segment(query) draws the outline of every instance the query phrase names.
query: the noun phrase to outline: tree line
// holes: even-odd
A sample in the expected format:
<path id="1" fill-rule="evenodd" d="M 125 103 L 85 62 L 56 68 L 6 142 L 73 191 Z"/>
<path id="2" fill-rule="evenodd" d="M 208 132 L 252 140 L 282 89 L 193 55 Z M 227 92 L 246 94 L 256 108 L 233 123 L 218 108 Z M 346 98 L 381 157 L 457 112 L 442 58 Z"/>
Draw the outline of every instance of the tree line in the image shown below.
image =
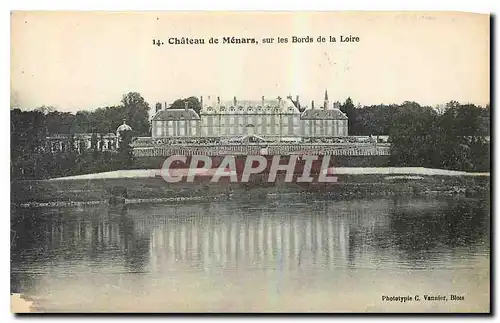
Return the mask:
<path id="1" fill-rule="evenodd" d="M 396 166 L 414 166 L 469 171 L 490 171 L 490 107 L 481 108 L 472 104 L 460 104 L 456 102 L 449 102 L 442 111 L 420 106 L 413 102 L 408 102 L 401 107 L 394 116 L 391 126 L 386 129 L 391 145 L 390 164 Z"/>
<path id="2" fill-rule="evenodd" d="M 372 135 L 390 135 L 393 128 L 402 123 L 405 124 L 412 121 L 407 118 L 415 115 L 416 119 L 431 117 L 427 121 L 432 123 L 439 120 L 440 128 L 453 130 L 456 135 L 469 136 L 490 136 L 490 105 L 483 107 L 472 104 L 461 104 L 456 101 L 452 101 L 442 106 L 436 107 L 426 106 L 422 106 L 416 102 L 408 101 L 398 104 L 385 104 L 365 106 L 355 106 L 351 98 L 349 98 L 341 105 L 340 109 L 348 118 L 349 122 L 348 129 L 349 135 L 365 136 Z"/>
<path id="3" fill-rule="evenodd" d="M 149 105 L 139 93 L 131 92 L 123 96 L 120 105 L 99 108 L 93 111 L 63 112 L 44 106 L 32 111 L 11 110 L 11 175 L 12 179 L 25 178 L 43 178 L 112 170 L 133 167 L 130 141 L 133 136 L 150 136 Z M 490 131 L 490 106 L 482 107 L 471 104 L 463 104 L 453 101 L 438 109 L 427 106 L 422 106 L 415 102 L 403 102 L 403 104 L 356 106 L 349 97 L 339 108 L 348 116 L 349 135 L 389 135 L 391 146 L 390 165 L 395 166 L 415 166 L 475 171 L 490 171 L 490 146 L 488 138 Z M 66 134 L 73 135 L 79 133 L 92 133 L 91 148 L 78 152 L 73 149 L 60 153 L 54 154 L 47 150 L 46 137 L 57 134 Z M 101 136 L 108 133 L 114 133 L 123 120 L 134 130 L 126 136 L 126 144 L 122 145 L 119 151 L 104 151 L 96 145 Z M 182 109 L 187 101 L 188 106 L 199 113 L 202 105 L 196 96 L 175 100 L 169 108 Z M 155 111 L 162 109 L 162 104 L 158 102 L 155 106 Z M 295 102 L 302 112 L 305 108 L 299 102 Z"/>
<path id="4" fill-rule="evenodd" d="M 472 104 L 461 104 L 456 101 L 452 101 L 443 106 L 435 108 L 408 101 L 401 104 L 361 106 L 355 107 L 352 101 L 349 97 L 341 106 L 341 110 L 348 116 L 348 130 L 350 135 L 388 135 L 391 146 L 390 166 L 410 167 L 414 166 L 469 171 L 490 171 L 490 106 L 483 107 Z"/>
<path id="5" fill-rule="evenodd" d="M 32 111 L 11 110 L 11 179 L 40 179 L 54 177 L 115 170 L 132 167 L 133 161 L 130 143 L 133 136 L 148 136 L 150 132 L 149 117 L 149 105 L 138 92 L 130 92 L 122 97 L 121 104 L 117 106 L 98 108 L 93 111 L 79 111 L 75 114 L 67 112 L 60 112 L 51 107 L 43 106 Z M 73 145 L 69 145 L 67 150 L 60 152 L 52 153 L 47 142 L 47 137 L 59 134 L 69 135 L 72 142 L 74 140 L 73 136 L 80 133 L 86 133 L 91 134 L 91 145 L 90 150 L 82 144 L 79 152 Z M 98 144 L 107 133 L 116 133 L 117 127 L 125 121 L 133 130 L 123 134 L 122 143 L 118 151 L 104 151 L 102 145 Z"/>

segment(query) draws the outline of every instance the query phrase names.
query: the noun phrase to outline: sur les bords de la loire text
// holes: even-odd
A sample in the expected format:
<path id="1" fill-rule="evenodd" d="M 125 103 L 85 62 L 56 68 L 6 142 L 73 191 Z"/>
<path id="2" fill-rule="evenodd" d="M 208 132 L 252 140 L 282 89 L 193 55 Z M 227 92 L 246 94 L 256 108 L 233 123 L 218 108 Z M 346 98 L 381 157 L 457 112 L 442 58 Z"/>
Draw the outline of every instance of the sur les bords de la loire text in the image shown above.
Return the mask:
<path id="1" fill-rule="evenodd" d="M 298 44 L 325 43 L 356 43 L 360 42 L 360 38 L 352 35 L 341 35 L 339 36 L 318 36 L 314 37 L 310 36 L 298 37 L 300 36 L 282 37 L 265 37 L 260 39 L 248 37 L 235 37 L 231 36 L 203 38 L 179 37 L 169 37 L 163 40 L 158 38 L 153 38 L 153 45 L 157 46 L 168 45 L 203 45 L 207 44 L 211 45 L 224 44 Z"/>

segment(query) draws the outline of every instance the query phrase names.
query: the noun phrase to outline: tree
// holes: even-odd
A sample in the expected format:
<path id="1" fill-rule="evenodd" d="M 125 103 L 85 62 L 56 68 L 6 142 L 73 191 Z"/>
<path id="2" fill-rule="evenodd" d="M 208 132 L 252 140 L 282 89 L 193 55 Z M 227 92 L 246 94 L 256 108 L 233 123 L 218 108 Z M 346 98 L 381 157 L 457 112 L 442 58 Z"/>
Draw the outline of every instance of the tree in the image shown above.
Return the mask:
<path id="1" fill-rule="evenodd" d="M 92 116 L 92 112 L 86 111 L 78 111 L 75 116 L 74 120 L 71 127 L 71 133 L 90 133 L 94 131 L 93 128 L 91 121 Z"/>
<path id="2" fill-rule="evenodd" d="M 185 107 L 186 102 L 188 103 L 188 107 L 189 109 L 193 109 L 196 113 L 200 114 L 201 110 L 201 104 L 198 98 L 193 96 L 190 97 L 182 99 L 179 99 L 175 100 L 169 108 L 172 109 L 184 109 Z"/>
<path id="3" fill-rule="evenodd" d="M 45 114 L 47 129 L 49 135 L 58 134 L 69 134 L 73 133 L 72 131 L 73 125 L 75 122 L 75 115 L 68 112 L 59 112 L 54 110 L 49 112 Z"/>
<path id="4" fill-rule="evenodd" d="M 470 171 L 489 171 L 489 141 L 484 136 L 484 122 L 483 118 L 484 109 L 474 105 L 468 104 L 463 105 L 455 101 L 448 103 L 446 111 L 442 114 L 430 107 L 423 107 L 415 102 L 404 102 L 397 110 L 390 128 L 391 153 L 390 160 L 393 166 L 418 166 Z"/>
<path id="5" fill-rule="evenodd" d="M 341 105 L 340 110 L 345 113 L 348 118 L 348 133 L 353 135 L 355 126 L 356 120 L 356 109 L 350 97 L 348 97 L 343 105 Z"/>
<path id="6" fill-rule="evenodd" d="M 114 133 L 117 127 L 122 123 L 124 118 L 126 118 L 125 108 L 121 106 L 112 106 L 110 107 L 98 108 L 89 115 L 89 122 L 91 126 L 91 132 L 95 132 L 104 134 L 107 133 Z"/>
<path id="7" fill-rule="evenodd" d="M 131 146 L 132 140 L 132 131 L 123 131 L 119 133 L 120 137 L 119 150 L 119 154 L 122 165 L 128 168 L 133 164 L 133 151 Z"/>
<path id="8" fill-rule="evenodd" d="M 481 120 L 481 124 L 480 128 L 481 130 L 481 134 L 484 136 L 490 136 L 491 118 L 491 111 L 490 106 L 488 103 L 484 109 L 482 109 Z"/>
<path id="9" fill-rule="evenodd" d="M 12 152 L 21 156 L 27 154 L 39 153 L 43 151 L 46 145 L 46 138 L 48 134 L 45 116 L 41 111 L 22 111 L 18 109 L 11 110 L 11 142 Z"/>
<path id="10" fill-rule="evenodd" d="M 149 122 L 149 105 L 139 93 L 135 92 L 130 92 L 122 97 L 121 103 L 123 107 L 127 122 L 131 127 L 134 130 L 141 135 L 148 135 L 150 127 Z"/>
<path id="11" fill-rule="evenodd" d="M 48 113 L 56 111 L 56 109 L 55 108 L 51 106 L 47 106 L 43 105 L 44 106 L 39 107 L 34 110 L 35 111 L 42 113 L 42 114 L 47 115 Z"/>
<path id="12" fill-rule="evenodd" d="M 94 132 L 92 135 L 91 140 L 91 147 L 92 153 L 94 160 L 98 158 L 99 153 L 98 146 L 98 141 L 99 139 L 97 133 Z"/>
<path id="13" fill-rule="evenodd" d="M 421 107 L 411 102 L 405 102 L 399 111 L 393 118 L 393 124 L 389 133 L 391 145 L 391 150 L 390 163 L 394 166 L 420 166 L 429 167 L 432 163 L 432 158 L 436 155 L 434 144 L 436 140 L 436 113 L 432 108 L 426 109 Z"/>
<path id="14" fill-rule="evenodd" d="M 22 111 L 19 109 L 13 109 L 11 113 L 11 174 L 12 178 L 27 178 L 35 176 L 37 172 L 40 156 L 44 154 L 46 146 L 47 129 L 45 121 L 45 115 L 39 111 Z"/>

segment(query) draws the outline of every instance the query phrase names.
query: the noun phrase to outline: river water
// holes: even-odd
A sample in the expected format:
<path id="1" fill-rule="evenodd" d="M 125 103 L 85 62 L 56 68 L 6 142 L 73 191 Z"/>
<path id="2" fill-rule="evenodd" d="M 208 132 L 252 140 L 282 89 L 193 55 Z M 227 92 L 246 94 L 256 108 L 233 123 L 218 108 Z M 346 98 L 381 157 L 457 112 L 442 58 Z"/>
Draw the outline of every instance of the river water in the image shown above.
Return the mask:
<path id="1" fill-rule="evenodd" d="M 11 291 L 22 294 L 34 302 L 33 310 L 51 312 L 187 312 L 426 312 L 488 312 L 490 307 L 490 211 L 488 203 L 475 200 L 445 199 L 387 199 L 340 201 L 283 196 L 276 197 L 252 197 L 208 203 L 202 202 L 185 202 L 118 207 L 100 206 L 76 208 L 26 209 L 13 211 L 11 223 Z M 406 302 L 384 300 L 384 296 L 405 296 L 413 299 Z M 442 295 L 446 300 L 424 300 L 425 295 L 436 297 Z M 457 295 L 459 300 L 452 300 L 452 295 Z"/>

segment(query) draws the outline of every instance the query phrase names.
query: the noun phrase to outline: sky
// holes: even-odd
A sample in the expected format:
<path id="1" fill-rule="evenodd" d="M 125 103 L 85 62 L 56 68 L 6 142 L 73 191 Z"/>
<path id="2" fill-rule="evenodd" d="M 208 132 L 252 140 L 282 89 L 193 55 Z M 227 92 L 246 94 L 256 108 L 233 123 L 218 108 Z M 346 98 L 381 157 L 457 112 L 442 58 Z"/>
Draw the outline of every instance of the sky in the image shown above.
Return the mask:
<path id="1" fill-rule="evenodd" d="M 153 108 L 156 102 L 172 103 L 176 99 L 191 96 L 218 97 L 222 99 L 260 100 L 262 96 L 269 98 L 299 95 L 301 103 L 322 102 L 326 88 L 331 101 L 344 101 L 348 97 L 364 105 L 413 101 L 428 105 L 442 104 L 454 100 L 464 103 L 488 104 L 490 96 L 490 21 L 488 15 L 450 12 L 422 12 L 408 13 L 386 12 L 336 12 L 268 13 L 135 12 L 12 12 L 11 17 L 11 107 L 31 109 L 45 105 L 64 111 L 92 110 L 98 107 L 116 105 L 127 92 L 139 92 Z M 254 37 L 260 44 L 208 44 L 208 38 L 237 37 Z M 168 45 L 168 39 L 174 37 L 205 38 L 205 45 Z M 291 43 L 292 36 L 313 38 L 315 43 Z M 318 36 L 336 37 L 337 43 L 317 43 Z M 359 42 L 339 42 L 341 36 L 359 37 Z M 275 38 L 274 44 L 263 44 L 262 38 Z M 165 42 L 163 46 L 153 46 L 153 38 Z M 277 43 L 277 37 L 290 38 L 288 43 Z"/>

